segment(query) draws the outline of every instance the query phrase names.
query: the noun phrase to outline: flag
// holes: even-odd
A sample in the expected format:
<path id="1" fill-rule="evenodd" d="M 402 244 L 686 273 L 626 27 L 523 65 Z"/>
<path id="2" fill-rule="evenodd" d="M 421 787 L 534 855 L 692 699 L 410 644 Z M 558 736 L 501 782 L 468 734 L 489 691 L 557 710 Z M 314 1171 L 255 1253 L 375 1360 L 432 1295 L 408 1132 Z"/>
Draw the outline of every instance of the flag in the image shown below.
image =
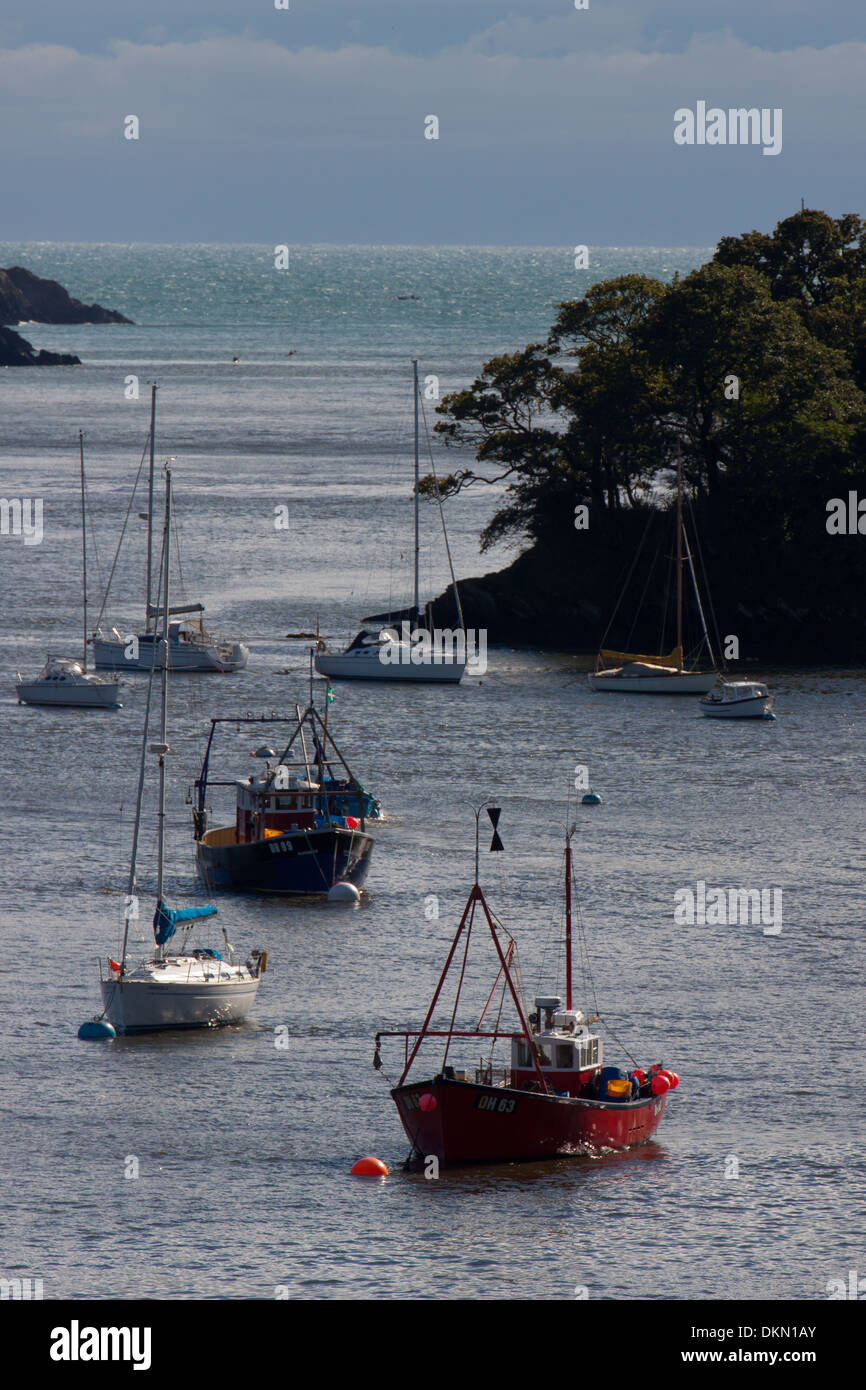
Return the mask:
<path id="1" fill-rule="evenodd" d="M 329 706 L 333 702 L 334 698 L 334 695 L 329 682 L 328 682 L 326 689 L 326 702 Z"/>

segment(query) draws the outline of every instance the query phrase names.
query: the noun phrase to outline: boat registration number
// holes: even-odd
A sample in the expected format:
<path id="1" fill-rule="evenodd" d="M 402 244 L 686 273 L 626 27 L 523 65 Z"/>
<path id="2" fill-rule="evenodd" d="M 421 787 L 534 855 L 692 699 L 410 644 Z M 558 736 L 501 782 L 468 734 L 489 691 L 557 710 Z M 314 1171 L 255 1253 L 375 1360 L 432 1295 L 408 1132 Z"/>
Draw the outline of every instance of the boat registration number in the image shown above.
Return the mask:
<path id="1" fill-rule="evenodd" d="M 517 1102 L 515 1098 L 481 1094 L 475 1102 L 475 1108 L 485 1111 L 503 1114 L 512 1114 L 516 1110 Z"/>

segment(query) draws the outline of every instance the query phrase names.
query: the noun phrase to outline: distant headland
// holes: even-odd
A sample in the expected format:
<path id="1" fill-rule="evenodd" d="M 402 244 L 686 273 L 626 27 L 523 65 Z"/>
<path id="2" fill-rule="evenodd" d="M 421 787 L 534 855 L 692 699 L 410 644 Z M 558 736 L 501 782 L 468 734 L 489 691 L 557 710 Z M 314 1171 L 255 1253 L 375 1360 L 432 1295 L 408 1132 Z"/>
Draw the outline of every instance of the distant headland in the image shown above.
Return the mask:
<path id="1" fill-rule="evenodd" d="M 50 324 L 131 324 L 131 320 L 118 312 L 94 303 L 88 305 L 72 297 L 58 282 L 40 277 L 23 267 L 17 266 L 0 270 L 0 366 L 79 365 L 81 360 L 73 354 L 54 353 L 43 349 L 37 352 L 21 335 L 13 331 L 8 325 L 35 322 Z"/>

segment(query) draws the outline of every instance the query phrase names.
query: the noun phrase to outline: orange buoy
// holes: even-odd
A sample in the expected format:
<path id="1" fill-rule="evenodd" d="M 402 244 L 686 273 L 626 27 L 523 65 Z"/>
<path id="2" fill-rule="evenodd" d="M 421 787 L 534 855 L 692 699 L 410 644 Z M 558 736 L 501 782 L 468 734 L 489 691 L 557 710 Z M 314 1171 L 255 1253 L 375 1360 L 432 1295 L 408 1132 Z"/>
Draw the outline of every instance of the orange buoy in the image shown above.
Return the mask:
<path id="1" fill-rule="evenodd" d="M 667 1092 L 670 1088 L 670 1083 L 667 1077 L 659 1072 L 652 1077 L 651 1086 L 651 1091 L 653 1095 L 658 1096 Z"/>
<path id="2" fill-rule="evenodd" d="M 366 1156 L 356 1161 L 350 1170 L 352 1175 L 365 1176 L 384 1176 L 389 1175 L 389 1169 L 383 1161 L 373 1156 Z"/>
<path id="3" fill-rule="evenodd" d="M 438 1103 L 435 1096 L 430 1093 L 423 1093 L 419 1098 L 419 1107 L 424 1112 L 431 1112 L 436 1109 Z"/>

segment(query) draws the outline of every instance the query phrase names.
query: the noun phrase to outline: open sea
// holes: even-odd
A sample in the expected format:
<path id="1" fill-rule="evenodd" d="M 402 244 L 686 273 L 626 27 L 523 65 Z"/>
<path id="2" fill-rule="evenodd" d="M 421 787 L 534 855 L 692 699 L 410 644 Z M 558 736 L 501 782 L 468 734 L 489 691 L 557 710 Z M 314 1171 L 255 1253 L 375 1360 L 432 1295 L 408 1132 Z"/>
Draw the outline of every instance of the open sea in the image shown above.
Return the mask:
<path id="1" fill-rule="evenodd" d="M 158 381 L 158 458 L 173 457 L 183 573 L 173 592 L 205 603 L 209 628 L 250 642 L 250 667 L 232 676 L 178 676 L 169 687 L 169 896 L 176 906 L 198 902 L 188 796 L 212 716 L 293 711 L 309 690 L 307 648 L 283 634 L 313 626 L 342 642 L 364 616 L 410 597 L 412 357 L 432 394 L 468 385 L 488 357 L 543 339 L 560 303 L 614 273 L 683 274 L 710 257 L 709 248 L 592 250 L 589 271 L 574 270 L 573 249 L 298 247 L 278 272 L 272 246 L 0 245 L 0 265 L 21 264 L 135 320 L 134 326 L 23 326 L 34 346 L 78 353 L 82 367 L 0 370 L 0 496 L 43 500 L 43 542 L 0 536 L 0 1001 L 0 1277 L 43 1278 L 45 1298 L 568 1299 L 824 1299 L 828 1281 L 866 1270 L 862 1038 L 864 1022 L 864 672 L 851 670 L 760 670 L 776 695 L 776 721 L 705 721 L 692 699 L 631 699 L 589 692 L 582 660 L 554 651 L 490 650 L 487 674 L 454 688 L 336 684 L 331 726 L 353 769 L 384 806 L 364 902 L 357 910 L 222 895 L 218 920 L 240 951 L 266 946 L 270 961 L 249 1023 L 227 1030 L 81 1043 L 76 1029 L 99 1009 L 97 961 L 118 949 L 147 677 L 127 675 L 118 713 L 18 707 L 14 673 L 36 673 L 48 652 L 78 656 L 82 636 L 77 430 L 84 430 L 90 515 L 90 615 L 95 620 L 147 436 L 150 381 Z M 681 1075 L 656 1142 L 633 1152 L 443 1172 L 436 1181 L 400 1168 L 408 1147 L 387 1089 L 399 1072 L 399 1048 L 383 1046 L 384 1073 L 372 1069 L 374 1033 L 422 1021 L 473 877 L 473 806 L 489 796 L 502 806 L 503 855 L 482 854 L 481 880 L 493 908 L 517 939 L 526 993 L 561 991 L 561 849 L 576 765 L 585 765 L 604 804 L 577 810 L 576 872 L 598 1004 L 613 1033 L 642 1064 L 662 1060 Z M 769 935 L 758 925 L 678 925 L 674 894 L 697 884 L 781 891 L 782 930 Z M 458 576 L 501 568 L 516 552 L 477 548 L 497 494 L 481 489 L 445 504 Z M 140 504 L 134 505 L 105 616 L 121 625 L 141 618 L 144 559 Z M 432 596 L 449 580 L 436 508 L 424 507 L 423 590 Z M 221 775 L 247 775 L 257 734 L 228 732 Z M 140 891 L 152 892 L 155 870 L 152 786 L 146 799 Z M 386 1160 L 388 1179 L 355 1179 L 349 1168 L 364 1153 Z M 440 472 L 470 460 L 438 451 Z"/>

